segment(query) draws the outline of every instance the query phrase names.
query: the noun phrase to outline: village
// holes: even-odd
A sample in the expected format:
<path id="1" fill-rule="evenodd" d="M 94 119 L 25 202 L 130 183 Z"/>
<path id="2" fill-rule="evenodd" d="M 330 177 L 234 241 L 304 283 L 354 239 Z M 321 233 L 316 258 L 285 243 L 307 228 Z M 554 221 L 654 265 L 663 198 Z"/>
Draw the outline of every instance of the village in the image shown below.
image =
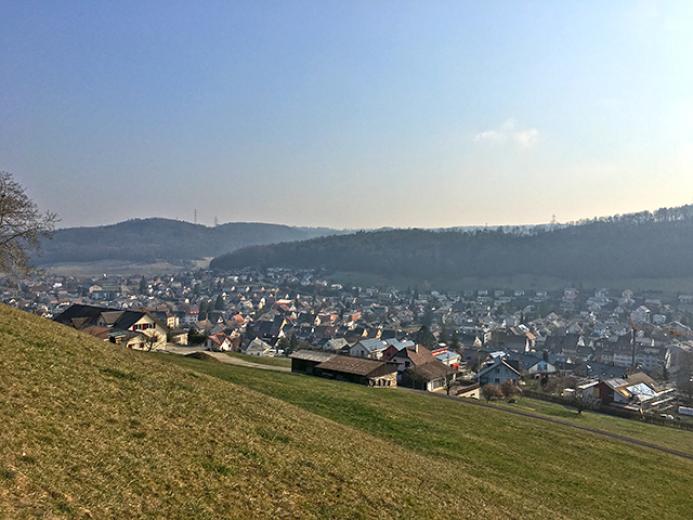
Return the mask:
<path id="1" fill-rule="evenodd" d="M 187 353 L 203 351 L 240 353 L 246 356 L 290 358 L 291 371 L 379 387 L 405 387 L 454 396 L 491 400 L 510 399 L 519 392 L 632 417 L 689 424 L 693 393 L 693 295 L 671 295 L 606 290 L 585 291 L 570 287 L 559 291 L 483 289 L 451 293 L 429 290 L 345 286 L 330 281 L 319 273 L 276 268 L 220 274 L 203 270 L 152 276 L 118 276 L 80 277 L 36 273 L 30 280 L 2 280 L 2 302 L 78 329 L 108 342 L 131 349 Z"/>

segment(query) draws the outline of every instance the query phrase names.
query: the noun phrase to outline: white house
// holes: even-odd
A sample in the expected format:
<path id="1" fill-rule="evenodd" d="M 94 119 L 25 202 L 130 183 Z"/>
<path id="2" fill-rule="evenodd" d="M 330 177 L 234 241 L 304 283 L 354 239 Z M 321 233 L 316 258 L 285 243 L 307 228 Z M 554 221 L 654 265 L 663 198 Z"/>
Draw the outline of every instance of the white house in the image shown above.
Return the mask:
<path id="1" fill-rule="evenodd" d="M 232 345 L 229 339 L 225 334 L 221 333 L 217 333 L 209 336 L 206 341 L 206 346 L 209 350 L 222 352 L 225 351 L 229 351 L 232 349 Z"/>
<path id="2" fill-rule="evenodd" d="M 259 338 L 255 338 L 250 342 L 246 348 L 245 353 L 248 355 L 263 357 L 273 357 L 275 353 L 274 348 L 269 344 Z"/>
<path id="3" fill-rule="evenodd" d="M 349 351 L 350 356 L 356 357 L 369 358 L 378 360 L 382 358 L 383 352 L 389 345 L 383 341 L 376 339 L 364 339 L 352 346 Z"/>

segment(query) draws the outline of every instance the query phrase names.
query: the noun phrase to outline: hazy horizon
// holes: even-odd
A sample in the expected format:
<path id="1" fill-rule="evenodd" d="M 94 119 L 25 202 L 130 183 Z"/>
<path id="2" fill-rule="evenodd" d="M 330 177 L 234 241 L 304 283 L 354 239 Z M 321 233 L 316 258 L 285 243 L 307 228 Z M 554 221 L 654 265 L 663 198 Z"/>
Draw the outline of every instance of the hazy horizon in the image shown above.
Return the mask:
<path id="1" fill-rule="evenodd" d="M 693 2 L 647 2 L 317 2 L 73 2 L 4 1 L 0 6 L 0 68 L 5 72 L 0 107 L 0 170 L 10 171 L 42 208 L 59 213 L 62 227 L 97 225 L 153 216 L 191 221 L 196 207 L 199 223 L 251 221 L 343 229 L 520 225 L 568 221 L 690 203 L 693 186 L 693 69 L 689 64 L 693 49 Z"/>
<path id="2" fill-rule="evenodd" d="M 494 224 L 486 223 L 478 223 L 443 226 L 418 226 L 414 225 L 408 226 L 385 225 L 374 227 L 343 227 L 302 224 L 294 224 L 278 221 L 246 220 L 240 218 L 235 220 L 223 221 L 218 219 L 215 224 L 213 216 L 211 222 L 202 221 L 199 214 L 197 221 L 183 217 L 169 217 L 154 215 L 130 216 L 117 220 L 94 224 L 87 224 L 65 225 L 62 221 L 57 224 L 56 229 L 62 229 L 78 227 L 95 227 L 118 224 L 131 220 L 148 220 L 157 219 L 178 221 L 191 224 L 195 224 L 210 228 L 227 224 L 258 224 L 281 225 L 304 228 L 329 228 L 339 231 L 357 231 L 361 230 L 374 231 L 385 229 L 427 229 L 431 230 L 444 229 L 489 227 L 494 228 L 520 226 L 524 227 L 541 226 L 552 224 L 564 225 L 577 223 L 583 220 L 589 220 L 647 211 L 653 212 L 662 207 L 652 207 L 650 208 L 641 208 L 619 214 L 615 213 L 586 216 L 582 218 L 572 220 L 535 222 L 518 223 L 514 222 L 503 222 Z"/>

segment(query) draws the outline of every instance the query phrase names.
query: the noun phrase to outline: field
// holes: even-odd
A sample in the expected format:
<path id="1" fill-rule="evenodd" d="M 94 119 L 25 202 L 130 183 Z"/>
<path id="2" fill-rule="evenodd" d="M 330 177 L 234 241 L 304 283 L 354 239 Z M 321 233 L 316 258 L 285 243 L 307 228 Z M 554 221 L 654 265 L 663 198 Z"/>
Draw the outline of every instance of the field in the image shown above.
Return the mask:
<path id="1" fill-rule="evenodd" d="M 693 277 L 667 278 L 639 278 L 572 280 L 553 277 L 522 274 L 505 276 L 483 277 L 462 276 L 456 277 L 432 278 L 420 283 L 413 285 L 411 277 L 399 276 L 384 276 L 367 273 L 347 272 L 335 272 L 327 276 L 331 281 L 342 284 L 348 287 L 353 285 L 386 287 L 391 286 L 403 290 L 417 286 L 421 289 L 439 289 L 447 291 L 456 291 L 486 289 L 561 290 L 567 287 L 579 287 L 585 290 L 605 288 L 621 291 L 628 288 L 633 290 L 648 291 L 653 291 L 668 295 L 693 292 Z"/>
<path id="2" fill-rule="evenodd" d="M 508 415 L 494 410 L 402 390 L 376 390 L 356 385 L 291 374 L 263 373 L 257 370 L 172 358 L 172 362 L 269 395 L 336 422 L 362 431 L 425 457 L 446 462 L 457 468 L 460 473 L 482 478 L 491 485 L 501 487 L 529 502 L 535 497 L 541 497 L 541 503 L 560 516 L 573 517 L 596 517 L 617 516 L 637 501 L 639 510 L 628 514 L 633 517 L 661 514 L 661 506 L 674 518 L 688 510 L 693 503 L 686 489 L 693 485 L 693 476 L 685 472 L 693 466 L 691 461 L 641 448 L 631 447 L 583 432 Z M 640 428 L 632 430 L 633 436 L 648 440 L 662 432 L 661 444 L 693 452 L 693 433 L 637 424 Z M 610 417 L 615 432 L 628 427 L 627 421 Z M 639 503 L 640 486 L 648 486 L 648 504 Z"/>
<path id="3" fill-rule="evenodd" d="M 491 403 L 497 406 L 512 409 L 519 409 L 565 420 L 576 425 L 601 429 L 617 434 L 624 435 L 678 450 L 686 451 L 693 455 L 693 432 L 686 430 L 648 424 L 634 420 L 616 417 L 604 414 L 588 411 L 577 414 L 574 408 L 555 403 L 523 397 L 519 397 L 516 404 L 508 404 L 503 402 Z"/>
<path id="4" fill-rule="evenodd" d="M 12 309 L 0 307 L 0 423 L 0 518 L 583 518 L 639 517 L 684 518 L 690 511 L 693 461 L 488 409 L 401 391 L 377 391 L 357 386 L 178 357 L 125 351 L 77 332 Z"/>
<path id="5" fill-rule="evenodd" d="M 97 276 L 105 273 L 112 275 L 118 274 L 121 275 L 155 275 L 163 273 L 173 273 L 197 267 L 205 268 L 206 266 L 199 266 L 193 262 L 179 262 L 175 263 L 162 261 L 149 263 L 112 260 L 104 260 L 100 261 L 59 263 L 44 265 L 40 267 L 49 273 L 57 275 L 85 277 L 83 276 Z"/>
<path id="6" fill-rule="evenodd" d="M 246 355 L 241 353 L 235 352 L 227 352 L 227 355 L 252 363 L 271 366 L 290 367 L 291 365 L 291 360 L 286 357 L 263 357 Z"/>

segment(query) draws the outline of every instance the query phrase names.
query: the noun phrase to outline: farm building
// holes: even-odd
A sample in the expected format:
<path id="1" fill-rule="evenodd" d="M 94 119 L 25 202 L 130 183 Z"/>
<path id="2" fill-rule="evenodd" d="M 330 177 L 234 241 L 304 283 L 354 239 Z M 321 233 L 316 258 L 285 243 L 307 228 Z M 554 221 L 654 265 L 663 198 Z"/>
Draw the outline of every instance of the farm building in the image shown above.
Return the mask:
<path id="1" fill-rule="evenodd" d="M 315 351 L 301 350 L 291 354 L 292 366 L 292 372 L 302 373 L 377 387 L 392 387 L 397 386 L 397 366 L 389 363 L 365 358 L 358 358 Z"/>

